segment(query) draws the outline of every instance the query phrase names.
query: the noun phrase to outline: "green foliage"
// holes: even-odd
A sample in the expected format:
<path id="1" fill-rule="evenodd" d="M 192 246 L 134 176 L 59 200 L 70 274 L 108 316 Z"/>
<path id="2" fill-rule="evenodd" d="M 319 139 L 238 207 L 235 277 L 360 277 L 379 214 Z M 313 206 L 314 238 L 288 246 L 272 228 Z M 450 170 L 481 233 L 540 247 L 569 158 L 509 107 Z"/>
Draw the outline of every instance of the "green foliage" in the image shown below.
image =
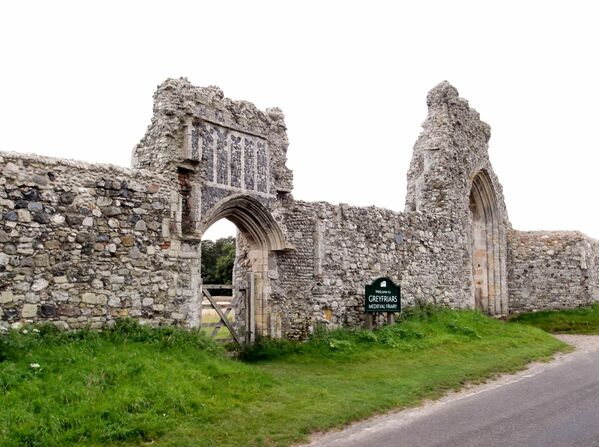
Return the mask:
<path id="1" fill-rule="evenodd" d="M 235 239 L 234 237 L 219 238 L 216 242 L 209 240 L 202 241 L 201 253 L 202 273 L 203 282 L 207 284 L 232 284 L 232 273 L 236 250 Z"/>
<path id="2" fill-rule="evenodd" d="M 4 358 L 0 365 L 0 404 L 7 410 L 0 413 L 0 445 L 14 446 L 29 445 L 108 445 L 149 442 L 164 434 L 179 418 L 201 410 L 203 404 L 193 392 L 193 388 L 206 386 L 215 377 L 236 377 L 240 368 L 232 368 L 221 349 L 201 333 L 169 327 L 154 328 L 143 326 L 132 320 L 119 320 L 114 327 L 102 331 L 84 330 L 69 332 L 61 331 L 52 326 L 31 326 L 9 331 L 1 335 Z"/>
<path id="3" fill-rule="evenodd" d="M 3 332 L 0 335 L 0 362 L 5 360 L 14 358 L 21 348 L 20 339 L 14 336 L 12 332 L 9 333 Z"/>
<path id="4" fill-rule="evenodd" d="M 357 332 L 357 336 L 359 341 L 367 343 L 374 343 L 378 342 L 378 337 L 376 333 L 372 331 L 366 330 L 362 330 Z"/>
<path id="5" fill-rule="evenodd" d="M 153 327 L 145 325 L 140 325 L 137 321 L 130 319 L 118 319 L 113 327 L 105 331 L 104 336 L 115 342 L 121 343 L 129 341 L 148 344 L 150 343 L 163 348 L 177 347 L 179 348 L 188 347 L 208 352 L 212 354 L 222 354 L 222 349 L 218 347 L 210 337 L 200 330 L 186 330 L 171 326 Z"/>
<path id="6" fill-rule="evenodd" d="M 74 343 L 82 347 L 89 346 L 107 340 L 116 343 L 132 342 L 150 344 L 161 348 L 177 347 L 181 348 L 186 346 L 208 352 L 214 355 L 221 355 L 223 351 L 217 344 L 204 333 L 199 330 L 186 330 L 170 326 L 154 327 L 139 324 L 135 319 L 117 319 L 114 326 L 100 331 L 85 329 L 74 331 L 63 331 L 50 324 L 46 324 L 34 326 L 30 325 L 25 326 L 18 331 L 12 330 L 4 332 L 0 337 L 0 361 L 7 360 L 20 360 L 33 350 L 44 347 L 65 345 Z"/>
<path id="7" fill-rule="evenodd" d="M 416 300 L 413 306 L 410 306 L 403 309 L 400 315 L 400 320 L 427 320 L 436 315 L 440 311 L 447 309 L 447 307 L 436 304 L 430 301 Z"/>
<path id="8" fill-rule="evenodd" d="M 305 439 L 307 433 L 338 427 L 387 409 L 416 405 L 424 399 L 434 398 L 469 381 L 476 381 L 523 367 L 529 361 L 548 356 L 565 345 L 536 328 L 493 320 L 479 313 L 438 309 L 434 311 L 423 310 L 404 317 L 400 322 L 374 331 L 318 328 L 308 342 L 262 339 L 241 352 L 244 361 L 230 359 L 216 346 L 198 332 L 142 326 L 130 320 L 120 320 L 113 328 L 102 331 L 61 332 L 51 326 L 29 327 L 1 335 L 4 359 L 0 364 L 0 446 L 55 446 L 72 445 L 95 446 L 130 446 L 151 444 L 158 446 L 286 446 Z"/>
<path id="9" fill-rule="evenodd" d="M 537 327 L 551 333 L 591 334 L 599 334 L 599 303 L 586 307 L 573 309 L 524 313 L 515 316 L 510 321 L 529 325 Z"/>
<path id="10" fill-rule="evenodd" d="M 223 245 L 223 249 L 221 254 L 216 258 L 215 274 L 217 280 L 226 282 L 218 282 L 224 284 L 231 284 L 232 274 L 233 267 L 235 258 L 235 241 L 231 242 Z"/>
<path id="11" fill-rule="evenodd" d="M 460 323 L 454 322 L 448 322 L 447 327 L 452 333 L 465 335 L 469 337 L 476 338 L 482 338 L 475 330 L 469 327 L 458 324 Z"/>
<path id="12" fill-rule="evenodd" d="M 479 312 L 471 311 L 458 311 L 424 303 L 408 309 L 395 324 L 383 326 L 372 331 L 361 329 L 338 328 L 331 330 L 321 325 L 316 326 L 314 333 L 306 342 L 283 340 L 262 339 L 253 345 L 239 348 L 239 358 L 248 362 L 265 361 L 288 358 L 298 361 L 317 358 L 323 360 L 346 361 L 358 357 L 364 352 L 391 348 L 409 351 L 423 348 L 439 338 L 450 340 L 463 337 L 475 340 L 481 340 L 493 321 Z"/>
<path id="13" fill-rule="evenodd" d="M 95 338 L 98 333 L 87 330 L 83 330 L 74 332 L 67 332 L 61 331 L 51 324 L 44 324 L 36 326 L 28 325 L 18 330 L 3 331 L 0 335 L 0 361 L 11 360 L 18 360 L 27 352 L 41 346 L 53 346 L 75 340 Z"/>

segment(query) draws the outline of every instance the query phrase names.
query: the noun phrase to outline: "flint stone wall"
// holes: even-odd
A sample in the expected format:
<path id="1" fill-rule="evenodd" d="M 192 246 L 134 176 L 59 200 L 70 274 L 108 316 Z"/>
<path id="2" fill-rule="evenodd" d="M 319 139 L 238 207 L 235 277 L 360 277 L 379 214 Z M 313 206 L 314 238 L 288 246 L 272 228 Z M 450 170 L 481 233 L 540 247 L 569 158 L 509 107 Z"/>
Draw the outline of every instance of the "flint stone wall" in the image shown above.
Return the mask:
<path id="1" fill-rule="evenodd" d="M 154 96 L 154 112 L 152 121 L 145 135 L 133 151 L 133 167 L 159 172 L 170 178 L 185 176 L 190 188 L 188 203 L 184 204 L 189 210 L 188 234 L 200 237 L 213 221 L 211 212 L 232 195 L 245 194 L 260 202 L 271 212 L 276 212 L 276 195 L 288 193 L 292 190 L 292 171 L 286 166 L 288 141 L 283 112 L 277 108 L 270 108 L 262 111 L 248 101 L 235 101 L 225 97 L 219 87 L 196 87 L 182 77 L 181 79 L 169 79 L 159 86 Z"/>
<path id="2" fill-rule="evenodd" d="M 506 262 L 507 241 L 505 232 L 511 228 L 503 196 L 502 187 L 492 167 L 488 153 L 491 127 L 480 119 L 479 113 L 469 106 L 468 101 L 459 96 L 457 89 L 445 81 L 434 87 L 427 95 L 428 116 L 422 125 L 423 129 L 414 146 L 412 158 L 407 176 L 406 212 L 420 211 L 435 219 L 442 215 L 452 220 L 452 228 L 466 234 L 467 238 L 460 246 L 469 267 L 460 278 L 471 297 L 475 295 L 477 286 L 484 292 L 486 302 L 479 304 L 481 310 L 493 314 L 507 314 L 508 300 Z M 474 183 L 483 178 L 487 188 L 480 193 L 489 199 L 484 203 L 479 205 L 478 214 L 487 216 L 486 222 L 480 222 L 484 228 L 482 238 L 488 239 L 485 256 L 489 271 L 486 284 L 476 284 L 472 266 L 475 253 L 473 246 L 475 230 L 473 223 L 473 199 Z M 468 299 L 471 303 L 474 308 L 474 299 Z"/>
<path id="3" fill-rule="evenodd" d="M 400 213 L 376 207 L 354 207 L 343 204 L 333 205 L 323 202 L 314 203 L 289 200 L 284 205 L 284 221 L 289 229 L 288 238 L 294 250 L 278 253 L 269 270 L 270 285 L 271 331 L 273 336 L 286 336 L 292 338 L 305 338 L 313 329 L 315 322 L 327 325 L 358 326 L 364 324 L 364 286 L 380 276 L 387 276 L 402 287 L 403 305 L 411 305 L 417 300 L 442 304 L 457 308 L 472 307 L 469 284 L 466 279 L 470 273 L 469 263 L 462 248 L 468 236 L 452 220 L 442 216 L 432 217 L 418 212 Z M 241 279 L 247 271 L 248 263 L 237 262 L 236 276 Z"/>
<path id="4" fill-rule="evenodd" d="M 509 299 L 510 311 L 516 313 L 552 309 L 574 308 L 591 304 L 599 299 L 597 253 L 598 242 L 579 232 L 510 231 L 508 239 Z"/>
<path id="5" fill-rule="evenodd" d="M 129 316 L 168 324 L 189 320 L 190 284 L 190 261 L 179 256 L 184 250 L 179 241 L 172 239 L 178 198 L 172 183 L 156 173 L 139 170 L 135 171 L 108 165 L 96 165 L 20 154 L 0 153 L 0 299 L 2 323 L 52 321 L 63 327 L 75 328 L 84 326 L 101 327 L 117 317 Z"/>
<path id="6" fill-rule="evenodd" d="M 260 140 L 269 144 L 271 178 L 262 178 L 263 174 L 258 173 L 259 182 L 270 182 L 269 190 L 292 191 L 292 172 L 286 165 L 286 154 L 288 143 L 283 113 L 278 107 L 270 108 L 265 111 L 260 110 L 253 104 L 247 101 L 236 101 L 225 97 L 221 89 L 215 86 L 203 87 L 194 86 L 185 78 L 167 80 L 159 86 L 154 95 L 153 118 L 146 134 L 134 149 L 132 166 L 172 175 L 172 165 L 189 160 L 203 162 L 204 177 L 212 176 L 210 165 L 214 162 L 215 182 L 219 174 L 224 176 L 224 171 L 217 169 L 219 163 L 227 164 L 221 159 L 225 152 L 217 152 L 214 157 L 207 158 L 201 147 L 207 145 L 222 149 L 230 145 L 233 151 L 242 149 L 236 145 L 245 146 L 243 138 L 256 141 L 251 149 L 256 149 Z M 261 166 L 264 170 L 266 161 L 258 162 L 260 155 L 256 154 L 255 158 L 244 160 Z M 230 141 L 226 141 L 218 134 L 226 131 Z M 233 180 L 232 186 L 242 187 L 242 182 Z M 237 159 L 241 164 L 241 153 Z M 233 166 L 241 167 L 234 161 Z M 248 189 L 253 189 L 253 185 L 248 185 Z"/>
<path id="7" fill-rule="evenodd" d="M 159 86 L 154 98 L 154 116 L 145 136 L 134 150 L 133 169 L 0 152 L 0 324 L 51 321 L 63 327 L 102 326 L 121 316 L 131 316 L 153 324 L 199 325 L 201 317 L 200 237 L 218 218 L 229 218 L 240 230 L 234 274 L 236 296 L 242 296 L 255 280 L 256 308 L 254 312 L 256 334 L 305 338 L 317 324 L 358 326 L 364 322 L 364 286 L 385 275 L 401 286 L 404 306 L 420 300 L 462 308 L 478 308 L 495 315 L 531 310 L 582 306 L 599 300 L 599 243 L 579 233 L 512 231 L 499 182 L 488 157 L 490 129 L 446 81 L 433 88 L 427 97 L 428 113 L 410 163 L 405 212 L 298 201 L 292 198 L 292 172 L 286 166 L 287 139 L 283 113 L 277 108 L 261 111 L 249 102 L 226 99 L 220 89 L 194 87 L 186 79 L 168 80 Z M 244 301 L 240 298 L 237 324 L 244 326 Z M 474 298 L 481 289 L 485 294 L 477 305 Z"/>

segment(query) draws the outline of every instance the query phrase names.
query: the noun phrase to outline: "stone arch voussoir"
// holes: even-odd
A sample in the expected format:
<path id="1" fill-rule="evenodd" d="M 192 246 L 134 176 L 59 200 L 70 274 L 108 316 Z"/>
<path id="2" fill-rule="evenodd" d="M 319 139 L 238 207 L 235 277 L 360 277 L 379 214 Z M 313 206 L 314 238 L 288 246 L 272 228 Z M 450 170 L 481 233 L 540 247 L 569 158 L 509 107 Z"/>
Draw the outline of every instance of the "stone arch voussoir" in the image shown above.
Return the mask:
<path id="1" fill-rule="evenodd" d="M 470 189 L 470 210 L 472 214 L 472 231 L 473 294 L 475 306 L 491 314 L 502 314 L 506 311 L 504 301 L 505 289 L 504 284 L 505 280 L 502 266 L 505 262 L 505 253 L 502 242 L 504 237 L 501 225 L 500 210 L 497 195 L 490 174 L 484 169 L 480 169 L 472 178 Z"/>
<path id="2" fill-rule="evenodd" d="M 213 208 L 203 218 L 200 225 L 200 234 L 203 234 L 212 224 L 221 219 L 225 218 L 233 222 L 244 235 L 248 238 L 249 242 L 267 250 L 276 251 L 286 250 L 288 247 L 284 233 L 280 225 L 275 221 L 270 212 L 263 204 L 253 197 L 245 194 L 235 194 L 217 202 Z"/>

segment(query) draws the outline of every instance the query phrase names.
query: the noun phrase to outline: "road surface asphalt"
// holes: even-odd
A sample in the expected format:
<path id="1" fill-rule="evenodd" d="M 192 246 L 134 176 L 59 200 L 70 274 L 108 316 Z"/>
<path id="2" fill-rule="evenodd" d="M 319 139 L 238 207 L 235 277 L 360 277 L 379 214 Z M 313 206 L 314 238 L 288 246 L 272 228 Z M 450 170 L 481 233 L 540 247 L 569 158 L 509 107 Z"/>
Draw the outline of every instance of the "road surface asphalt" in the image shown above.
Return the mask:
<path id="1" fill-rule="evenodd" d="M 599 336 L 560 336 L 563 340 L 577 347 L 576 352 L 560 355 L 549 363 L 531 365 L 528 369 L 516 374 L 502 377 L 492 382 L 471 387 L 420 407 L 370 419 L 353 425 L 341 431 L 314 435 L 309 447 L 441 447 L 464 447 L 471 446 L 484 447 L 507 446 L 558 447 L 578 446 L 583 447 L 599 447 Z"/>

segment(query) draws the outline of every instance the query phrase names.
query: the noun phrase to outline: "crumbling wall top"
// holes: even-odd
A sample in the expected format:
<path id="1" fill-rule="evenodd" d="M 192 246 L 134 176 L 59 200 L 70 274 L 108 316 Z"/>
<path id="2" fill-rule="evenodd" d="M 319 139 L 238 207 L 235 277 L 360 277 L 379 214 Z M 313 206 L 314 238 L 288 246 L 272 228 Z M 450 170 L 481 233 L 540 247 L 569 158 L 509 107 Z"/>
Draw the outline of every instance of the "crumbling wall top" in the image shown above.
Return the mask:
<path id="1" fill-rule="evenodd" d="M 468 101 L 460 97 L 458 91 L 446 80 L 433 87 L 427 96 L 428 115 L 422 126 L 423 130 L 415 144 L 412 159 L 408 173 L 408 180 L 406 202 L 406 211 L 419 210 L 434 213 L 466 212 L 473 180 L 478 173 L 485 171 L 489 177 L 500 209 L 502 213 L 501 220 L 508 224 L 501 186 L 490 163 L 488 152 L 488 145 L 491 134 L 490 126 L 480 119 L 479 113 L 469 106 Z"/>
<path id="2" fill-rule="evenodd" d="M 476 146 L 488 143 L 491 135 L 491 129 L 489 125 L 480 119 L 480 114 L 474 109 L 469 106 L 468 100 L 460 97 L 457 89 L 447 81 L 443 81 L 431 89 L 427 95 L 428 119 L 423 125 L 426 130 L 443 124 L 446 130 L 455 130 L 456 126 L 463 127 L 463 130 Z"/>
<path id="3" fill-rule="evenodd" d="M 67 168 L 74 168 L 80 171 L 87 171 L 95 173 L 103 173 L 113 175 L 119 175 L 128 176 L 150 180 L 157 180 L 164 181 L 168 178 L 154 172 L 144 169 L 135 169 L 104 163 L 92 163 L 84 161 L 45 156 L 35 154 L 6 151 L 0 151 L 0 163 L 10 162 L 26 166 L 33 164 L 45 165 L 49 167 L 56 166 L 61 166 Z"/>
<path id="4" fill-rule="evenodd" d="M 224 129 L 262 138 L 268 142 L 273 185 L 277 190 L 289 192 L 292 188 L 292 172 L 286 167 L 286 157 L 288 142 L 283 112 L 278 108 L 271 108 L 261 111 L 251 102 L 231 100 L 225 97 L 221 89 L 215 86 L 203 87 L 194 86 L 185 78 L 166 80 L 160 85 L 154 95 L 153 118 L 146 134 L 133 151 L 133 165 L 159 172 L 174 173 L 174 166 L 186 160 L 185 149 L 190 128 L 198 122 L 206 122 Z"/>

